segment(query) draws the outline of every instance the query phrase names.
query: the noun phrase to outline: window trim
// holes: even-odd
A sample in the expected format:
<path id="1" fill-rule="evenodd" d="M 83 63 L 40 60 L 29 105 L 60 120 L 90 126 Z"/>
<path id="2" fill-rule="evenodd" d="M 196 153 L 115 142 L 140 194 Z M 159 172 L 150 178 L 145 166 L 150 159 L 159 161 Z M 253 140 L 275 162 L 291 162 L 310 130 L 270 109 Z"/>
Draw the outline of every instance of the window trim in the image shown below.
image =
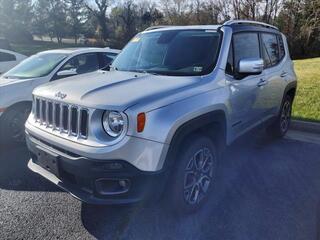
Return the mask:
<path id="1" fill-rule="evenodd" d="M 278 50 L 280 55 L 280 46 L 278 37 L 280 37 L 282 40 L 284 48 L 284 54 L 282 58 L 278 60 L 277 64 L 267 67 L 264 67 L 264 70 L 269 69 L 275 67 L 276 67 L 281 64 L 287 55 L 287 52 L 285 46 L 285 42 L 283 41 L 281 33 L 274 33 L 262 31 L 258 33 L 261 34 L 259 35 L 263 34 L 263 33 L 276 35 L 277 40 L 278 44 Z M 262 41 L 262 37 L 261 40 Z M 262 44 L 262 42 L 260 43 Z"/>
<path id="2" fill-rule="evenodd" d="M 276 38 L 277 43 L 278 47 L 277 46 L 278 50 L 278 54 L 277 63 L 273 65 L 269 66 L 264 66 L 264 69 L 268 69 L 276 66 L 280 63 L 282 59 L 280 59 L 280 48 L 278 38 L 278 34 L 266 32 L 261 32 L 260 34 L 259 32 L 261 42 L 262 50 L 261 48 L 263 54 L 263 48 L 264 46 L 263 41 L 262 34 L 267 34 L 275 36 Z M 265 59 L 263 58 L 262 58 L 263 60 Z"/>
<path id="3" fill-rule="evenodd" d="M 285 41 L 284 41 L 280 32 L 277 33 L 272 31 L 273 32 L 267 31 L 259 30 L 247 30 L 243 31 L 237 31 L 232 33 L 231 41 L 230 44 L 229 49 L 230 51 L 230 47 L 232 44 L 232 48 L 233 52 L 232 51 L 233 57 L 233 70 L 234 70 L 232 75 L 226 72 L 226 68 L 225 70 L 225 74 L 232 77 L 236 79 L 235 76 L 236 71 L 235 62 L 235 55 L 234 50 L 235 52 L 234 43 L 234 36 L 235 34 L 248 33 L 254 33 L 258 34 L 259 46 L 259 52 L 260 58 L 264 60 L 262 56 L 263 52 L 262 45 L 263 45 L 262 40 L 262 36 L 260 36 L 264 33 L 267 34 L 271 34 L 276 35 L 276 37 L 278 45 L 278 51 L 280 55 L 280 46 L 279 41 L 281 37 L 284 49 L 284 54 L 281 59 L 279 54 L 279 59 L 276 64 L 269 67 L 264 67 L 264 70 L 276 67 L 281 64 L 286 57 L 287 55 L 287 51 L 285 47 Z M 244 77 L 236 80 L 241 80 L 245 78 L 246 76 Z M 229 56 L 229 51 L 228 53 Z"/>
<path id="4" fill-rule="evenodd" d="M 275 35 L 277 35 L 278 46 L 279 50 L 279 55 L 280 53 L 280 39 L 281 39 L 283 47 L 284 53 L 284 54 L 280 59 L 279 57 L 279 62 L 280 62 L 285 58 L 287 54 L 285 46 L 281 33 Z"/>
<path id="5" fill-rule="evenodd" d="M 257 34 L 258 39 L 259 51 L 259 57 L 262 59 L 261 43 L 260 38 L 260 32 L 255 30 L 249 30 L 245 31 L 233 32 L 231 38 L 231 42 L 229 48 L 229 50 L 230 52 L 230 47 L 232 44 L 232 48 L 233 60 L 232 58 L 233 64 L 233 74 L 231 75 L 225 71 L 225 75 L 226 74 L 231 77 L 238 81 L 244 80 L 247 77 L 253 75 L 245 75 L 239 78 L 236 77 L 237 71 L 236 71 L 235 54 L 234 39 L 234 35 L 241 34 L 253 33 Z M 228 56 L 229 54 L 230 53 L 228 51 Z M 258 75 L 260 75 L 259 73 Z"/>

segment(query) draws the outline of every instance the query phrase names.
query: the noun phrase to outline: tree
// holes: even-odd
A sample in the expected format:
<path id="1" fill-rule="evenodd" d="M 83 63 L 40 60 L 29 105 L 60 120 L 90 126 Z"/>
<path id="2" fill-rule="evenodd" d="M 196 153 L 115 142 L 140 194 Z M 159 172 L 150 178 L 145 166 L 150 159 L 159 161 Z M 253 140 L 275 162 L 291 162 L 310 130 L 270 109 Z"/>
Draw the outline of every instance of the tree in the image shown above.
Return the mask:
<path id="1" fill-rule="evenodd" d="M 67 13 L 66 11 L 67 7 L 65 1 L 55 0 L 37 0 L 35 8 L 36 15 L 35 24 L 35 29 L 37 29 L 38 33 L 47 34 L 52 38 L 56 37 L 59 44 L 63 43 L 62 42 L 62 38 L 66 35 L 67 27 Z"/>
<path id="2" fill-rule="evenodd" d="M 75 44 L 77 44 L 77 42 L 79 35 L 83 29 L 83 22 L 85 21 L 84 16 L 85 18 L 84 9 L 85 5 L 84 4 L 84 0 L 65 0 L 67 7 L 68 18 L 67 19 L 73 36 L 75 41 Z"/>
<path id="3" fill-rule="evenodd" d="M 295 57 L 319 56 L 320 48 L 320 1 L 318 0 L 300 0 L 302 1 L 285 0 L 276 22 L 282 31 L 287 37 L 291 51 L 291 54 Z"/>
<path id="4" fill-rule="evenodd" d="M 90 13 L 94 15 L 97 19 L 100 27 L 101 38 L 105 41 L 106 41 L 108 36 L 107 21 L 107 10 L 111 4 L 111 0 L 94 0 L 95 6 L 91 6 L 91 4 L 90 3 L 86 3 L 86 6 Z"/>
<path id="5" fill-rule="evenodd" d="M 157 4 L 153 1 L 150 1 L 146 0 L 139 3 L 138 4 L 138 17 L 140 21 L 138 24 L 137 28 L 141 31 L 150 26 L 160 24 L 162 23 L 164 17 L 162 12 L 157 8 Z"/>
<path id="6" fill-rule="evenodd" d="M 135 9 L 138 7 L 132 2 L 134 1 L 130 0 L 127 0 L 123 3 L 120 13 L 119 11 L 119 15 L 122 21 L 124 32 L 124 38 L 125 42 L 129 41 L 136 33 L 136 27 L 137 13 Z"/>
<path id="7" fill-rule="evenodd" d="M 167 20 L 168 24 L 177 25 L 181 25 L 188 24 L 189 22 L 190 11 L 188 11 L 190 7 L 190 3 L 189 0 L 163 0 L 162 2 L 163 6 L 163 10 L 165 17 Z"/>
<path id="8" fill-rule="evenodd" d="M 0 34 L 6 37 L 11 40 L 20 41 L 27 41 L 32 40 L 31 29 L 31 23 L 30 19 L 33 19 L 33 7 L 32 0 L 26 0 L 22 1 L 16 0 L 0 0 Z"/>
<path id="9" fill-rule="evenodd" d="M 279 8 L 280 10 L 281 1 L 279 0 L 265 0 L 263 15 L 262 20 L 267 23 L 273 23 L 278 14 Z"/>

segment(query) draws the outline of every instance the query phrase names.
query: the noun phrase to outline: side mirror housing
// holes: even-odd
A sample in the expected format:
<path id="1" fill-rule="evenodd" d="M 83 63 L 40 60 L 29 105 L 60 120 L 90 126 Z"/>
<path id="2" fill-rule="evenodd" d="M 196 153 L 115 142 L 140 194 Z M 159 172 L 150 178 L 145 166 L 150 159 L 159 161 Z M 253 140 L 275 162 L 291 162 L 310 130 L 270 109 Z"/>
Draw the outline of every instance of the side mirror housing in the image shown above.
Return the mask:
<path id="1" fill-rule="evenodd" d="M 238 66 L 238 73 L 243 74 L 249 74 L 247 75 L 255 74 L 259 74 L 263 71 L 264 67 L 264 63 L 263 59 L 257 58 L 246 58 L 240 60 Z"/>
<path id="2" fill-rule="evenodd" d="M 57 74 L 57 76 L 61 77 L 65 77 L 77 75 L 77 73 L 76 69 L 71 69 L 67 70 L 59 71 Z"/>

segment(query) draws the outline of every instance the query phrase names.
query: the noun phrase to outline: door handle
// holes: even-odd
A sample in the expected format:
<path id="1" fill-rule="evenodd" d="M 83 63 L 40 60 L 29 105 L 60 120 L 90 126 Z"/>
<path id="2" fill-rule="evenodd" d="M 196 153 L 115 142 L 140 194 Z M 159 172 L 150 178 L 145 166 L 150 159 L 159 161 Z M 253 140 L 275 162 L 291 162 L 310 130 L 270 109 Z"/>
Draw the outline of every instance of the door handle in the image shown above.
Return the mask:
<path id="1" fill-rule="evenodd" d="M 261 80 L 257 83 L 258 88 L 259 87 L 266 85 L 268 83 L 267 80 L 262 78 L 263 79 L 259 79 Z"/>
<path id="2" fill-rule="evenodd" d="M 288 73 L 284 71 L 284 72 L 281 73 L 280 76 L 281 77 L 283 78 L 287 76 L 288 74 Z"/>

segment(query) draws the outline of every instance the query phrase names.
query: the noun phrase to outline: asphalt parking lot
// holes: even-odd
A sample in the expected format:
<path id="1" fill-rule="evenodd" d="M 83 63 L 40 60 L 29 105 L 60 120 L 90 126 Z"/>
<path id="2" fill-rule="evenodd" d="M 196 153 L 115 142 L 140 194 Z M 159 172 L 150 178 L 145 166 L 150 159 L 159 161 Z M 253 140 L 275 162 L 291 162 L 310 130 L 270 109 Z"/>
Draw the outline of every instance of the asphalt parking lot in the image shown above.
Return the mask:
<path id="1" fill-rule="evenodd" d="M 262 134 L 253 134 L 242 139 L 230 147 L 220 164 L 220 170 L 216 180 L 214 195 L 210 202 L 196 214 L 181 218 L 171 214 L 161 202 L 153 206 L 117 207 L 113 206 L 103 207 L 89 206 L 76 200 L 50 183 L 28 170 L 26 166 L 29 156 L 25 147 L 1 147 L 0 155 L 0 239 L 158 239 L 304 239 L 308 240 L 319 239 L 318 230 L 320 219 L 320 145 L 307 141 L 302 141 L 298 138 L 284 139 L 273 141 Z"/>

